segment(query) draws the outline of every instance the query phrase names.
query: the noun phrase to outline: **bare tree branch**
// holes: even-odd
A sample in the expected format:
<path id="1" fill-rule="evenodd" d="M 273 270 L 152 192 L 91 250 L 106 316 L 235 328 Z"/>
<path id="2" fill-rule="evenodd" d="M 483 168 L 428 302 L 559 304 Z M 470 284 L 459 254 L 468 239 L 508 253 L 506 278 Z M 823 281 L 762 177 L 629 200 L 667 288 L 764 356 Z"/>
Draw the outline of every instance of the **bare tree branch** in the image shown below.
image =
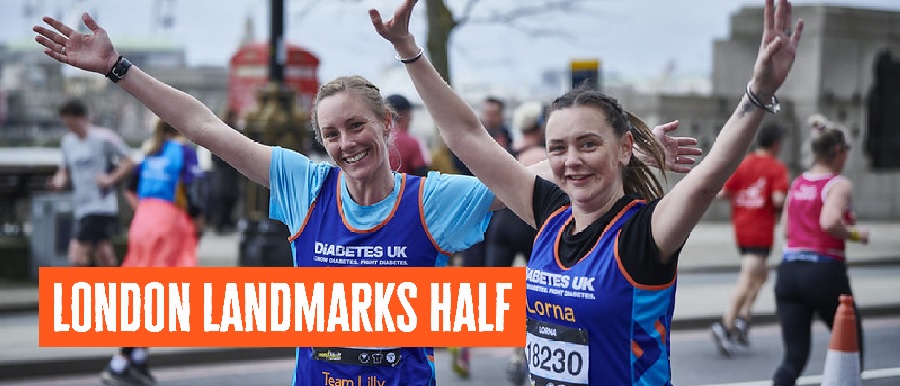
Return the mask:
<path id="1" fill-rule="evenodd" d="M 456 19 L 459 24 L 463 24 L 467 22 L 471 16 L 472 11 L 479 1 L 480 0 L 468 0 L 464 6 L 460 14 Z"/>
<path id="2" fill-rule="evenodd" d="M 588 0 L 551 0 L 539 4 L 521 5 L 502 12 L 495 10 L 485 17 L 467 19 L 466 24 L 487 24 L 512 23 L 523 19 L 545 15 L 549 13 L 573 13 L 586 10 L 582 5 L 588 4 Z"/>
<path id="3" fill-rule="evenodd" d="M 577 37 L 567 31 L 565 31 L 555 28 L 541 28 L 533 26 L 524 26 L 513 23 L 515 24 L 506 25 L 505 27 L 518 31 L 529 37 L 542 38 L 553 38 L 574 39 Z"/>
<path id="4" fill-rule="evenodd" d="M 298 3 L 302 4 L 302 8 L 296 11 L 291 12 L 291 18 L 294 20 L 301 20 L 305 18 L 317 6 L 326 0 L 289 0 L 290 2 L 295 4 Z M 332 0 L 330 1 L 350 4 L 353 3 L 360 3 L 360 0 Z"/>

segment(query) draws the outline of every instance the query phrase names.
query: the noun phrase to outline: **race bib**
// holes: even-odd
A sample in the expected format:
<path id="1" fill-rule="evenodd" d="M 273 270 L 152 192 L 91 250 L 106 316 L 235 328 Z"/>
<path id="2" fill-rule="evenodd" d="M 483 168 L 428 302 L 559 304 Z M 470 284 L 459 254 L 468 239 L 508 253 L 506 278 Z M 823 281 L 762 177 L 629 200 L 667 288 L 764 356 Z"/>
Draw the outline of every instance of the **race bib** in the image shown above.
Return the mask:
<path id="1" fill-rule="evenodd" d="M 586 330 L 577 328 L 562 326 L 528 318 L 526 324 L 527 337 L 526 342 L 526 359 L 531 377 L 533 386 L 587 386 L 589 381 L 588 377 L 589 355 L 588 334 Z"/>

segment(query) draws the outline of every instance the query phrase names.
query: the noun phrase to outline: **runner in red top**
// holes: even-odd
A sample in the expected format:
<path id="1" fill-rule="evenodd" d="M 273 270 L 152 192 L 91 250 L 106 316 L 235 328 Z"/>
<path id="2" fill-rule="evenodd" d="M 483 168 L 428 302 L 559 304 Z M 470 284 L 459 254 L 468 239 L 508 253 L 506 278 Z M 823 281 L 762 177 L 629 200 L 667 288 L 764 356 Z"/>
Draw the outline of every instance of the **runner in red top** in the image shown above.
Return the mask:
<path id="1" fill-rule="evenodd" d="M 783 129 L 775 125 L 762 127 L 757 136 L 757 148 L 745 158 L 735 172 L 724 185 L 719 197 L 730 199 L 736 239 L 741 259 L 741 269 L 737 286 L 731 302 L 723 315 L 722 321 L 714 323 L 711 328 L 714 340 L 720 353 L 729 357 L 736 346 L 747 346 L 750 314 L 756 298 L 768 275 L 767 259 L 772 250 L 777 212 L 781 210 L 789 186 L 788 169 L 777 157 L 782 145 Z"/>

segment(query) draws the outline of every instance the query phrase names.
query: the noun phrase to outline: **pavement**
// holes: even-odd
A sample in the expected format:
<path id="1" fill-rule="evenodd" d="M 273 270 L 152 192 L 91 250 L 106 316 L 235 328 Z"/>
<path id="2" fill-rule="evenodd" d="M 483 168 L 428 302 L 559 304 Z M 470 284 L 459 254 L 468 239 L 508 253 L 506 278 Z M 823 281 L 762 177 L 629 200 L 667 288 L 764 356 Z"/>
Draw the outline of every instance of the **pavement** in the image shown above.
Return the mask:
<path id="1" fill-rule="evenodd" d="M 38 346 L 37 317 L 38 303 L 37 282 L 0 282 L 0 381 L 19 378 L 98 372 L 116 349 L 106 348 L 55 348 Z M 688 329 L 705 328 L 720 317 L 731 298 L 739 269 L 739 262 L 731 225 L 726 222 L 702 222 L 693 231 L 684 248 L 680 259 L 678 284 L 673 329 Z M 869 245 L 848 244 L 849 273 L 860 312 L 865 318 L 900 314 L 900 277 L 896 268 L 900 265 L 900 221 L 861 223 L 860 227 L 871 231 Z M 293 357 L 293 348 L 152 348 L 153 366 L 174 366 L 254 359 Z M 203 266 L 238 266 L 238 234 L 219 235 L 207 231 L 198 248 L 198 263 Z M 774 271 L 755 302 L 753 324 L 771 324 L 776 322 L 773 289 Z M 776 244 L 770 264 L 773 269 L 777 264 L 781 244 Z"/>

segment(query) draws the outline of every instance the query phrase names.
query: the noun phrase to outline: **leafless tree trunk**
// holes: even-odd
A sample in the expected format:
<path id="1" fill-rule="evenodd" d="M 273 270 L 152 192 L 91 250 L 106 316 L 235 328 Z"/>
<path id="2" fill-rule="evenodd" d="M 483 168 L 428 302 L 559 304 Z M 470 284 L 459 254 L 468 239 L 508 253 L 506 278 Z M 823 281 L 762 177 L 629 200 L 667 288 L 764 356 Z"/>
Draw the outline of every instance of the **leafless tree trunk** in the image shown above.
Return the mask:
<path id="1" fill-rule="evenodd" d="M 447 7 L 444 0 L 426 0 L 428 26 L 427 33 L 426 48 L 429 54 L 429 58 L 438 72 L 448 84 L 452 84 L 449 68 L 448 51 L 448 45 L 450 37 L 453 31 L 459 24 L 454 18 L 452 13 Z"/>

